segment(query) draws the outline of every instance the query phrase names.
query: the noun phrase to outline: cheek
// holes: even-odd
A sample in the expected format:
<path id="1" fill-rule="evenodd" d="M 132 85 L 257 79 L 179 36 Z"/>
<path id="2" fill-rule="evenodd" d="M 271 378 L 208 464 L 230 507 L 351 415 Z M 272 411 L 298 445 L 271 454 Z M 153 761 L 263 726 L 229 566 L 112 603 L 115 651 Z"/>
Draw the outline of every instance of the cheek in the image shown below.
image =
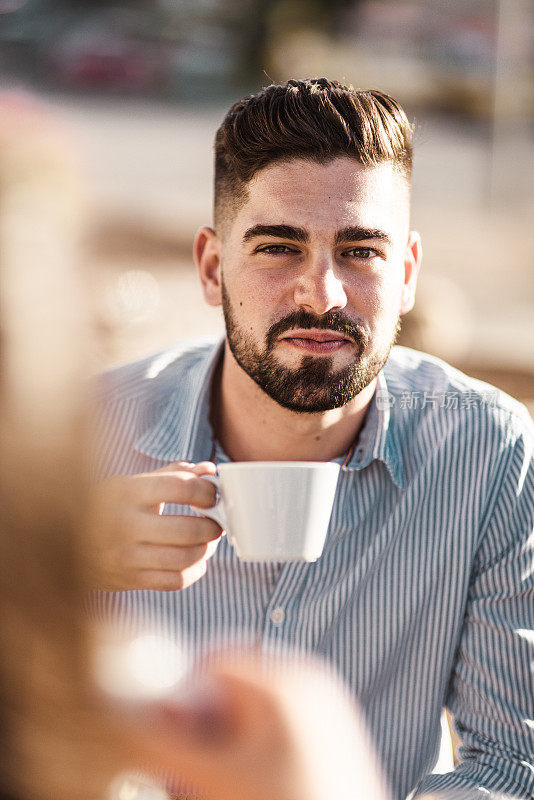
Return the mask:
<path id="1" fill-rule="evenodd" d="M 269 299 L 269 293 L 264 288 L 260 291 L 249 285 L 232 286 L 226 286 L 235 322 L 244 334 L 252 335 L 256 338 L 261 338 L 270 324 L 269 320 L 272 315 L 272 305 Z"/>
<path id="2" fill-rule="evenodd" d="M 381 276 L 365 276 L 365 277 L 350 281 L 345 284 L 346 289 L 351 305 L 360 313 L 365 317 L 371 319 L 382 314 L 383 308 L 387 306 L 387 287 Z"/>
<path id="3" fill-rule="evenodd" d="M 367 320 L 371 327 L 377 327 L 381 330 L 386 331 L 395 326 L 400 310 L 402 287 L 402 282 L 389 280 L 383 275 L 377 275 L 371 280 L 361 280 L 351 286 L 351 304 L 357 313 Z"/>
<path id="4" fill-rule="evenodd" d="M 287 282 L 278 276 L 266 276 L 264 271 L 257 275 L 249 271 L 246 280 L 227 280 L 226 285 L 232 307 L 241 319 L 252 319 L 261 327 L 268 327 L 270 321 L 276 320 L 284 306 L 284 301 L 287 295 Z"/>

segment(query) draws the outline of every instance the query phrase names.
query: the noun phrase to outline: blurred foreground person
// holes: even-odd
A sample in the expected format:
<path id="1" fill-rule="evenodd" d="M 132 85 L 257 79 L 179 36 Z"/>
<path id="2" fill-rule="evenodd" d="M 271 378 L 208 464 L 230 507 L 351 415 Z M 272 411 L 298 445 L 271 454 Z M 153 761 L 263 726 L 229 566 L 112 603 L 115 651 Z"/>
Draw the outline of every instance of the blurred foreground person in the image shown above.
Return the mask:
<path id="1" fill-rule="evenodd" d="M 35 108 L 27 98 L 12 94 L 0 98 L 0 295 L 1 299 L 0 466 L 0 639 L 3 645 L 0 666 L 1 719 L 0 796 L 11 800 L 100 798 L 116 767 L 111 748 L 105 745 L 110 729 L 99 715 L 88 670 L 89 640 L 83 619 L 84 569 L 79 529 L 86 498 L 83 459 L 73 446 L 82 436 L 80 367 L 85 332 L 81 312 L 78 261 L 81 197 L 76 171 L 61 134 L 44 110 Z"/>
<path id="2" fill-rule="evenodd" d="M 103 617 L 142 621 L 200 652 L 210 643 L 248 637 L 263 651 L 306 653 L 332 664 L 363 709 L 382 766 L 397 799 L 434 792 L 450 796 L 530 798 L 534 795 L 534 698 L 532 678 L 534 612 L 532 423 L 525 408 L 498 390 L 464 375 L 437 358 L 394 345 L 401 318 L 413 308 L 421 256 L 420 236 L 410 226 L 412 127 L 398 101 L 377 90 L 360 90 L 321 78 L 273 85 L 235 103 L 224 118 L 215 138 L 214 221 L 196 233 L 194 254 L 207 304 L 222 307 L 227 335 L 219 342 L 187 343 L 102 375 L 96 393 L 100 434 L 91 536 L 100 571 L 94 612 Z M 342 466 L 324 553 L 315 563 L 248 563 L 239 560 L 217 523 L 196 515 L 191 506 L 206 510 L 215 500 L 214 486 L 199 477 L 228 462 L 336 461 Z M 463 745 L 459 766 L 443 775 L 432 774 L 439 748 L 441 707 L 451 710 Z"/>
<path id="3" fill-rule="evenodd" d="M 252 656 L 218 661 L 179 687 L 171 687 L 156 700 L 140 692 L 128 699 L 100 695 L 94 686 L 92 666 L 105 641 L 87 626 L 83 608 L 91 567 L 84 543 L 83 521 L 87 494 L 85 464 L 79 448 L 85 437 L 81 381 L 82 343 L 87 339 L 79 280 L 76 270 L 79 221 L 79 189 L 58 137 L 42 113 L 18 98 L 0 99 L 0 293 L 2 297 L 0 411 L 0 627 L 2 654 L 0 662 L 0 798 L 7 800 L 157 800 L 165 795 L 139 777 L 111 780 L 117 772 L 140 767 L 176 772 L 217 800 L 322 800 L 332 792 L 338 800 L 366 797 L 386 800 L 387 793 L 360 725 L 345 693 L 328 674 L 310 664 L 279 664 Z M 159 670 L 154 654 L 149 652 L 149 672 Z M 128 683 L 127 658 L 120 685 Z"/>

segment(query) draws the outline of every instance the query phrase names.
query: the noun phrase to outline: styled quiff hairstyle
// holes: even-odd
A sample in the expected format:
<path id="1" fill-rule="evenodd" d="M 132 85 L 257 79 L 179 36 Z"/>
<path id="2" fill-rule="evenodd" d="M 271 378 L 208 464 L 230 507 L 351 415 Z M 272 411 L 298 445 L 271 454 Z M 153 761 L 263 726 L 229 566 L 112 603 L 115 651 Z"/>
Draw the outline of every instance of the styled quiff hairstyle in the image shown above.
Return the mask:
<path id="1" fill-rule="evenodd" d="M 363 165 L 374 166 L 389 162 L 410 184 L 412 165 L 412 128 L 402 107 L 391 96 L 376 90 L 359 90 L 325 78 L 304 80 L 290 80 L 284 85 L 272 85 L 235 103 L 228 112 L 217 132 L 215 141 L 214 220 L 217 231 L 247 198 L 247 185 L 257 172 L 273 163 L 299 158 L 323 164 L 341 156 L 353 158 Z"/>

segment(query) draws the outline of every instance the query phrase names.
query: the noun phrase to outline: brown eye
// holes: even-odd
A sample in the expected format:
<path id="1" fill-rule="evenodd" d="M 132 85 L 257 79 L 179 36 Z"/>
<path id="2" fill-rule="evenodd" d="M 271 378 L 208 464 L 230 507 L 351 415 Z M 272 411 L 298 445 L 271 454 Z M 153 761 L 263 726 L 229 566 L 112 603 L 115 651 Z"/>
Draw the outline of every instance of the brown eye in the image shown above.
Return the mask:
<path id="1" fill-rule="evenodd" d="M 257 252 L 269 254 L 274 255 L 283 254 L 287 254 L 295 251 L 286 245 L 281 245 L 273 244 L 258 248 Z"/>
<path id="2" fill-rule="evenodd" d="M 371 248 L 365 247 L 355 247 L 357 248 L 352 248 L 344 253 L 345 256 L 350 257 L 357 258 L 365 260 L 372 258 L 376 255 L 376 251 Z"/>

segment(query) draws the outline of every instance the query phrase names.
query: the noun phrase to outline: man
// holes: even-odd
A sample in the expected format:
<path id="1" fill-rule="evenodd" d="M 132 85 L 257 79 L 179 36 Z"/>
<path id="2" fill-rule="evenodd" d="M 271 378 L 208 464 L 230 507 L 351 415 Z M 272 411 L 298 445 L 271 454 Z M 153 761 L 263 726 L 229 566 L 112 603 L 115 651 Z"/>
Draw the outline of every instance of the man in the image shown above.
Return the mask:
<path id="1" fill-rule="evenodd" d="M 226 327 L 225 343 L 186 346 L 108 373 L 99 386 L 100 453 L 99 484 L 92 525 L 102 570 L 100 612 L 119 611 L 124 620 L 143 620 L 194 649 L 243 637 L 272 652 L 295 650 L 316 654 L 335 665 L 362 706 L 395 797 L 432 792 L 454 795 L 530 797 L 534 790 L 534 717 L 531 662 L 534 619 L 532 430 L 525 410 L 510 398 L 464 376 L 438 360 L 393 345 L 401 316 L 412 308 L 421 256 L 420 236 L 409 230 L 411 129 L 402 108 L 389 96 L 320 79 L 273 86 L 232 106 L 216 136 L 214 228 L 204 227 L 196 234 L 194 253 L 207 303 L 223 306 Z M 342 469 L 325 552 L 316 564 L 240 564 L 215 522 L 193 515 L 189 504 L 206 508 L 214 502 L 214 486 L 198 477 L 225 460 L 340 460 Z M 431 775 L 439 741 L 439 714 L 444 704 L 453 712 L 464 746 L 462 763 L 450 775 Z"/>

